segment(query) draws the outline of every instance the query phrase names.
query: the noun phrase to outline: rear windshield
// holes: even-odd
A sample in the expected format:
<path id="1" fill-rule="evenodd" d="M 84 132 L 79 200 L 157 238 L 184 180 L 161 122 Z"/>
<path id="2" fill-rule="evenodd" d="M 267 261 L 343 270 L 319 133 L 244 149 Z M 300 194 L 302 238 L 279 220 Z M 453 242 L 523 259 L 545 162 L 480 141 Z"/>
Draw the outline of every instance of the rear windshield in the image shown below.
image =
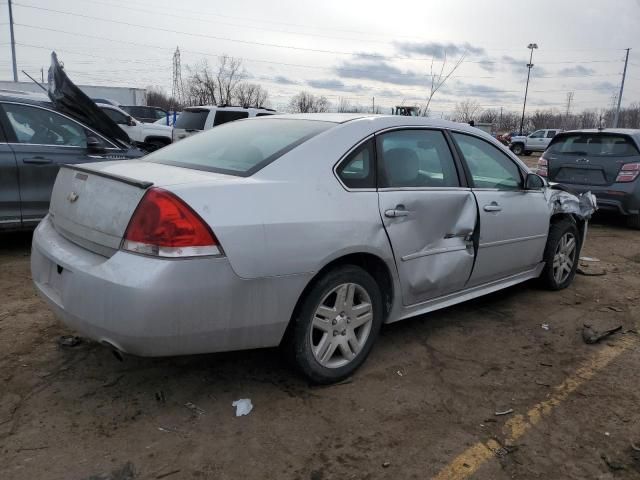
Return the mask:
<path id="1" fill-rule="evenodd" d="M 201 109 L 199 110 L 184 110 L 177 119 L 175 124 L 175 128 L 190 130 L 204 130 L 205 122 L 210 111 L 206 109 Z"/>
<path id="2" fill-rule="evenodd" d="M 580 133 L 576 134 L 569 134 L 556 137 L 549 147 L 549 153 L 562 154 L 572 154 L 586 156 L 625 156 L 638 155 L 638 150 L 631 139 L 625 136 L 596 133 Z"/>
<path id="3" fill-rule="evenodd" d="M 215 115 L 213 127 L 214 127 L 219 125 L 237 120 L 248 118 L 248 112 L 244 111 L 237 111 L 217 110 Z"/>
<path id="4" fill-rule="evenodd" d="M 261 118 L 231 122 L 198 134 L 159 150 L 145 157 L 146 160 L 183 167 L 239 176 L 250 176 L 282 155 L 314 136 L 334 126 L 331 122 L 274 118 Z"/>

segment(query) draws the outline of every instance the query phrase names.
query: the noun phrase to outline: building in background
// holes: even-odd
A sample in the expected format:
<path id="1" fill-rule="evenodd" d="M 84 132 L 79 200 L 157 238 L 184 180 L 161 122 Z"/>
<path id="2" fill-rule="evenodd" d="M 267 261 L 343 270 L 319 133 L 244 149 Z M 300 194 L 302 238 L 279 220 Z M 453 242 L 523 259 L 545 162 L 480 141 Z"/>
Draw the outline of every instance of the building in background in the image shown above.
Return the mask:
<path id="1" fill-rule="evenodd" d="M 77 85 L 83 92 L 92 98 L 106 99 L 114 101 L 122 105 L 146 105 L 146 89 L 139 88 L 119 87 L 84 85 Z M 24 82 L 0 81 L 0 90 L 10 90 L 43 93 L 42 89 L 33 82 Z"/>

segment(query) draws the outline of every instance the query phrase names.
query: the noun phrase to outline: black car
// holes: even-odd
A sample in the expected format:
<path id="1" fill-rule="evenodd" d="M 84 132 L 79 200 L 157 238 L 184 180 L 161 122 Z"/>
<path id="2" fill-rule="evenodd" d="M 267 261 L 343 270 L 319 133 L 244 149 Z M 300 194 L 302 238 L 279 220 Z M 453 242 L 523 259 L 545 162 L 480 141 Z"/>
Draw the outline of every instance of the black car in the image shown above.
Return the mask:
<path id="1" fill-rule="evenodd" d="M 50 98 L 43 94 L 33 94 L 22 92 L 11 93 L 6 91 L 0 92 L 0 230 L 13 230 L 33 228 L 48 212 L 50 197 L 60 164 L 75 164 L 142 157 L 144 152 L 132 147 L 126 134 L 85 95 L 79 95 L 73 89 L 77 89 L 60 70 L 56 79 L 55 88 L 50 94 Z"/>
<path id="2" fill-rule="evenodd" d="M 563 132 L 556 135 L 539 160 L 537 173 L 548 178 L 549 182 L 556 182 L 577 193 L 589 191 L 596 195 L 599 209 L 626 215 L 628 225 L 640 230 L 640 143 L 640 129 L 589 129 Z"/>

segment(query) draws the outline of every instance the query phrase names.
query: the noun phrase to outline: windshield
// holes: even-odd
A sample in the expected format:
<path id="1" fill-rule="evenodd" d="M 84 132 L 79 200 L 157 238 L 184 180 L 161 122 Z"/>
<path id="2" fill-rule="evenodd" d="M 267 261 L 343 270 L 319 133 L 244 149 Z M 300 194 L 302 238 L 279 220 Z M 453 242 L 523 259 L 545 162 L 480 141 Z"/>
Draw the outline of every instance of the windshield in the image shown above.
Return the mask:
<path id="1" fill-rule="evenodd" d="M 586 156 L 624 156 L 639 155 L 638 150 L 631 139 L 625 136 L 599 133 L 581 133 L 565 135 L 556 138 L 549 147 L 548 152 L 556 154 L 572 154 Z"/>
<path id="2" fill-rule="evenodd" d="M 334 126 L 331 122 L 263 117 L 259 119 L 230 122 L 166 147 L 146 157 L 145 160 L 190 168 L 240 176 L 249 176 L 284 154 L 310 138 Z"/>

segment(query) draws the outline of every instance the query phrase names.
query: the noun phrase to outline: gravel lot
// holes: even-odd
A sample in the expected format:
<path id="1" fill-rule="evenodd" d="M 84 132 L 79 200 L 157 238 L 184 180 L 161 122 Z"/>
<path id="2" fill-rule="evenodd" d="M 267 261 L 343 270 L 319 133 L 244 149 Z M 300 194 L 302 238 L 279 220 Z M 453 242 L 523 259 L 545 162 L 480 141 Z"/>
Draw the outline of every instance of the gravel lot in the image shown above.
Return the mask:
<path id="1" fill-rule="evenodd" d="M 640 479 L 640 454 L 630 444 L 640 445 L 640 338 L 637 333 L 640 316 L 640 232 L 628 230 L 616 219 L 595 219 L 583 255 L 601 259 L 584 265 L 585 272 L 606 272 L 599 276 L 578 275 L 571 289 L 547 293 L 532 282 L 448 309 L 386 327 L 367 363 L 349 383 L 328 387 L 312 387 L 284 365 L 276 349 L 164 359 L 128 358 L 119 363 L 108 350 L 86 340 L 74 347 L 58 347 L 58 337 L 73 333 L 57 322 L 32 288 L 29 270 L 30 234 L 1 234 L 0 238 L 0 478 L 8 480 L 113 478 L 230 479 L 436 478 L 508 479 L 513 478 Z M 597 345 L 584 344 L 581 331 L 585 322 L 599 329 L 621 325 L 623 330 Z M 236 418 L 231 403 L 238 398 L 251 398 L 255 408 L 249 416 Z M 482 445 L 498 446 L 487 455 Z M 513 413 L 497 416 L 495 412 L 513 409 Z"/>

